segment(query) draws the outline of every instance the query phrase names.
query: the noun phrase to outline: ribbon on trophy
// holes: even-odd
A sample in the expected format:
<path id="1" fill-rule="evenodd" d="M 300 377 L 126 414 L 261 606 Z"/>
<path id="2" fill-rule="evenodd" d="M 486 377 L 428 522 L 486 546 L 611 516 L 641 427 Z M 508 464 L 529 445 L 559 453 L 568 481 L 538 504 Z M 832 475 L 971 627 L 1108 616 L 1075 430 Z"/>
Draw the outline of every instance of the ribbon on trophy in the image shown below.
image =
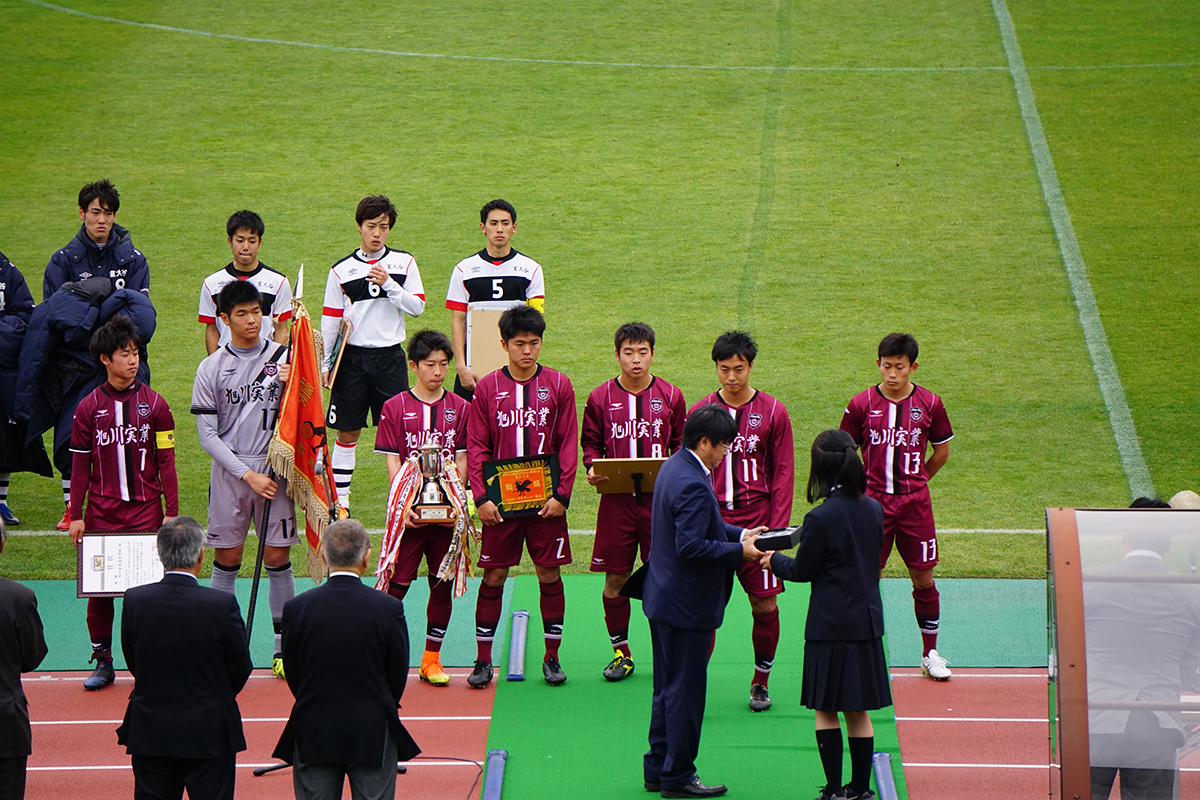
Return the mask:
<path id="1" fill-rule="evenodd" d="M 385 527 L 376 569 L 376 590 L 387 591 L 395 570 L 396 560 L 406 527 L 411 525 L 410 514 L 422 524 L 453 525 L 450 547 L 434 575 L 438 580 L 454 582 L 453 597 L 465 595 L 467 577 L 474 574 L 469 555 L 469 540 L 481 540 L 469 510 L 467 496 L 453 459 L 447 458 L 437 445 L 427 444 L 406 460 L 393 478 L 389 490 Z"/>

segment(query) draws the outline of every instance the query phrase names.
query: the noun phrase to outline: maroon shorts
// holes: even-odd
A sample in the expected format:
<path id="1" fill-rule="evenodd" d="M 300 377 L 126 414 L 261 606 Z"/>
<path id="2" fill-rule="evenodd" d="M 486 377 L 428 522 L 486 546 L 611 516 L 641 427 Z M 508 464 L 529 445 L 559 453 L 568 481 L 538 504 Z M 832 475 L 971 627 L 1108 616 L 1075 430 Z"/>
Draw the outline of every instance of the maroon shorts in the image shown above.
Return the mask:
<path id="1" fill-rule="evenodd" d="M 553 567 L 572 563 L 566 515 L 548 519 L 533 515 L 508 519 L 497 525 L 483 527 L 481 548 L 478 565 L 484 569 L 515 566 L 520 563 L 523 543 L 528 550 L 532 562 L 539 567 Z"/>
<path id="2" fill-rule="evenodd" d="M 396 566 L 391 580 L 400 583 L 411 583 L 417 576 L 422 559 L 425 558 L 430 576 L 435 576 L 450 547 L 454 533 L 453 527 L 442 525 L 425 525 L 406 528 L 401 539 L 400 547 L 396 557 Z"/>
<path id="3" fill-rule="evenodd" d="M 907 567 L 920 570 L 932 569 L 938 562 L 936 534 L 929 492 L 927 486 L 911 493 L 896 495 L 889 494 L 871 495 L 882 504 L 884 515 L 884 541 L 880 559 L 880 569 L 886 565 L 894 543 Z"/>
<path id="4" fill-rule="evenodd" d="M 757 561 L 742 561 L 737 569 L 738 579 L 747 594 L 753 597 L 770 597 L 784 592 L 784 585 L 773 573 L 761 567 Z M 753 507 L 732 510 L 722 509 L 722 517 L 729 524 L 748 529 L 769 524 L 770 507 L 766 502 Z"/>
<path id="5" fill-rule="evenodd" d="M 600 499 L 590 571 L 619 574 L 632 572 L 639 552 L 643 563 L 648 561 L 651 537 L 652 495 L 644 495 L 640 506 L 632 495 L 603 494 Z"/>
<path id="6" fill-rule="evenodd" d="M 127 501 L 89 494 L 85 502 L 83 519 L 87 530 L 158 530 L 162 524 L 164 516 L 161 498 L 143 502 Z"/>

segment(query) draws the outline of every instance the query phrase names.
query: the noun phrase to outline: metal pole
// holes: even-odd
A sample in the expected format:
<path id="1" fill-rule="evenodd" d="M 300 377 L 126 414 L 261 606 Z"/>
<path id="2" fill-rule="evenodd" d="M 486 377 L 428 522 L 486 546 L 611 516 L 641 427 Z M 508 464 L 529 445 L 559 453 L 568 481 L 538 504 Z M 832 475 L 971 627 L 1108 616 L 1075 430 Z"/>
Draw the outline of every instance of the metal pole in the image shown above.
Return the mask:
<path id="1" fill-rule="evenodd" d="M 268 527 L 272 502 L 272 498 L 265 498 L 263 508 L 261 523 L 256 529 L 258 544 L 255 567 L 252 580 L 251 590 L 246 620 L 246 627 L 247 643 L 250 643 L 253 626 L 260 576 L 263 567 Z M 274 482 L 277 476 L 272 466 L 268 472 L 269 479 Z"/>

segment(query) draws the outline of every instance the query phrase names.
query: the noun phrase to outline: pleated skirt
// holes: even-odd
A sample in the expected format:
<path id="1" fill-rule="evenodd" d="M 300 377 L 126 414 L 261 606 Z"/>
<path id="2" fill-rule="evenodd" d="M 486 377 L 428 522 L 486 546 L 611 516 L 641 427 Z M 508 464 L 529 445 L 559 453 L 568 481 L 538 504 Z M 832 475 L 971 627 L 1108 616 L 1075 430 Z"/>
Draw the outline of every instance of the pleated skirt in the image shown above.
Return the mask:
<path id="1" fill-rule="evenodd" d="M 806 640 L 805 645 L 801 704 L 807 708 L 825 711 L 868 711 L 892 706 L 888 674 L 882 639 L 876 638 L 870 640 L 848 641 Z"/>

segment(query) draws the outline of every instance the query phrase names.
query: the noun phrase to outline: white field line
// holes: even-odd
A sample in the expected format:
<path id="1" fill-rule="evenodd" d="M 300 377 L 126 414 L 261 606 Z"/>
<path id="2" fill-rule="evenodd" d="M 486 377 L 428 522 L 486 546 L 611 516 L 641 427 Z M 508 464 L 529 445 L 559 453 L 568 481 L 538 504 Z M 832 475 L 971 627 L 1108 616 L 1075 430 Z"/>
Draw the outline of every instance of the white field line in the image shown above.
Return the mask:
<path id="1" fill-rule="evenodd" d="M 1045 770 L 1057 767 L 1059 765 L 1041 764 L 1003 764 L 981 763 L 916 763 L 902 762 L 903 768 L 958 768 L 981 769 L 1030 769 Z"/>
<path id="2" fill-rule="evenodd" d="M 997 675 L 964 673 L 955 669 L 952 680 L 957 681 L 961 679 L 976 680 L 994 680 L 998 681 L 1016 679 L 1047 679 L 1047 673 L 1035 674 Z M 892 672 L 891 679 L 912 679 L 917 678 L 927 681 L 930 679 L 919 672 L 913 673 L 900 673 Z"/>
<path id="3" fill-rule="evenodd" d="M 1045 200 L 1057 238 L 1088 349 L 1132 495 L 1154 497 L 1154 490 L 1114 360 L 1110 350 L 1086 269 L 1056 173 L 1016 35 L 1015 27 L 1004 0 L 992 0 L 1010 70 Z"/>
<path id="4" fill-rule="evenodd" d="M 896 722 L 951 722 L 1010 723 L 1035 723 L 1048 724 L 1048 720 L 1044 718 L 994 718 L 972 717 L 896 717 Z"/>
<path id="5" fill-rule="evenodd" d="M 844 66 L 810 67 L 800 66 L 778 67 L 767 65 L 701 65 L 520 58 L 429 53 L 321 44 L 227 34 L 136 21 L 93 14 L 40 0 L 24 0 L 30 4 L 53 11 L 96 21 L 151 29 L 173 33 L 232 41 L 351 53 L 385 55 L 407 58 L 437 59 L 461 61 L 520 63 L 558 66 L 742 72 L 770 72 L 778 69 L 787 72 L 848 72 L 881 73 L 969 72 L 1002 72 L 1008 69 L 1003 66 L 884 67 L 860 67 Z M 1200 62 L 1168 62 L 1121 65 L 1050 66 L 1041 68 L 1062 70 L 1184 68 L 1200 66 Z"/>
<path id="6" fill-rule="evenodd" d="M 85 670 L 81 670 L 74 674 L 58 674 L 52 673 L 40 674 L 35 677 L 22 677 L 23 683 L 30 684 L 56 682 L 71 682 L 82 680 L 81 676 L 88 674 Z M 248 678 L 254 680 L 280 680 L 276 676 L 265 668 L 258 670 Z M 470 671 L 464 670 L 460 671 L 447 671 L 447 676 L 464 678 L 470 675 Z M 132 677 L 127 670 L 116 670 L 117 678 L 128 679 Z M 419 676 L 416 672 L 410 671 L 407 680 L 418 680 Z"/>
<path id="7" fill-rule="evenodd" d="M 940 528 L 938 534 L 1033 534 L 1044 535 L 1046 529 L 1004 528 Z M 8 535 L 12 537 L 29 536 L 67 536 L 67 531 L 51 530 L 42 530 L 18 531 L 10 529 Z M 570 529 L 569 534 L 575 536 L 591 537 L 595 535 L 595 529 Z M 368 533 L 372 535 L 379 535 L 383 534 L 383 529 L 368 529 Z"/>
<path id="8" fill-rule="evenodd" d="M 454 721 L 490 721 L 491 716 L 400 716 L 402 722 Z M 83 719 L 85 720 L 31 720 L 31 725 L 96 725 L 121 724 L 123 720 Z M 280 723 L 287 722 L 288 718 L 242 718 L 242 723 Z"/>
<path id="9" fill-rule="evenodd" d="M 27 772 L 54 772 L 77 771 L 106 770 L 132 770 L 131 764 L 121 765 L 51 766 L 27 767 Z M 416 760 L 403 763 L 406 767 L 419 766 L 461 766 L 481 768 L 480 762 L 468 761 L 459 761 Z M 282 762 L 272 762 L 268 763 L 237 763 L 236 768 L 250 769 L 277 766 Z"/>

